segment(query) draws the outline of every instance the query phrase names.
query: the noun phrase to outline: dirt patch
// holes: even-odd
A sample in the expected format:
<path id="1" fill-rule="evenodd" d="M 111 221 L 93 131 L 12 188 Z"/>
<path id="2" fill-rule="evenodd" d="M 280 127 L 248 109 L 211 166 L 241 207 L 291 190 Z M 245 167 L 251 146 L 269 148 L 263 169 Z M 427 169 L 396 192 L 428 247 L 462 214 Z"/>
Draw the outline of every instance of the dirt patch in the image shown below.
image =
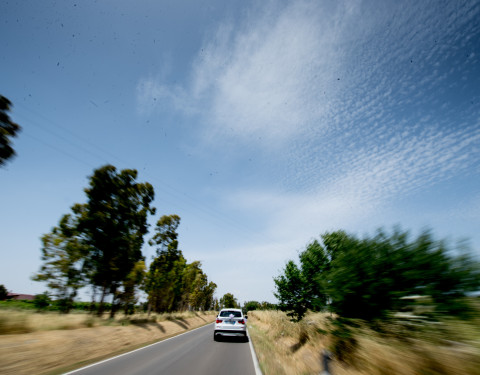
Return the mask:
<path id="1" fill-rule="evenodd" d="M 43 331 L 22 334 L 0 335 L 0 374 L 54 374 L 80 367 L 87 364 L 158 341 L 204 325 L 214 321 L 215 315 L 199 315 L 195 317 L 183 319 L 179 323 L 175 320 L 124 326 L 106 326 L 68 330 Z"/>

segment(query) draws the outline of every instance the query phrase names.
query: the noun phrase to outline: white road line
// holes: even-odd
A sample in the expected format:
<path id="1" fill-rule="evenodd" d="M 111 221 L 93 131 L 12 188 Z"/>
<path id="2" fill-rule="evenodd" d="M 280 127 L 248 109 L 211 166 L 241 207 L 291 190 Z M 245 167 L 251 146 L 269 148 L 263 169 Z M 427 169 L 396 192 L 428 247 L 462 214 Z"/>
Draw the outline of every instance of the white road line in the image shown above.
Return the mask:
<path id="1" fill-rule="evenodd" d="M 118 355 L 114 357 L 103 360 L 72 371 L 67 373 L 62 374 L 64 375 L 69 375 L 83 370 L 115 359 L 144 349 L 164 342 L 192 332 L 199 329 L 203 328 L 209 324 L 206 324 L 206 325 L 196 328 L 180 334 L 171 337 L 157 342 L 125 353 Z"/>
<path id="2" fill-rule="evenodd" d="M 255 371 L 256 375 L 262 375 L 262 374 L 256 353 L 253 346 L 252 341 L 249 334 L 248 333 L 249 339 L 249 344 L 250 348 Z M 248 328 L 247 326 L 247 330 L 248 332 Z"/>

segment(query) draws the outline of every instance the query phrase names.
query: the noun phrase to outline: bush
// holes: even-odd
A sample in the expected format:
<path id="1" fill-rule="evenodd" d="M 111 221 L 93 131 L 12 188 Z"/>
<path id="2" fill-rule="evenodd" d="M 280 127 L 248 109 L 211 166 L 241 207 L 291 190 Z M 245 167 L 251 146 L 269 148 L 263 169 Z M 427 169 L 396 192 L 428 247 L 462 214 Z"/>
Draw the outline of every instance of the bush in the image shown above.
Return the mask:
<path id="1" fill-rule="evenodd" d="M 333 354 L 339 361 L 351 364 L 353 360 L 355 352 L 358 346 L 358 343 L 353 332 L 353 327 L 349 326 L 348 321 L 341 319 L 335 319 L 332 324 L 333 328 L 330 330 L 331 340 L 330 350 Z"/>
<path id="2" fill-rule="evenodd" d="M 47 292 L 44 292 L 44 293 L 36 295 L 34 299 L 33 304 L 37 310 L 44 310 L 51 305 L 51 300 Z"/>
<path id="3" fill-rule="evenodd" d="M 248 301 L 250 302 L 245 302 L 243 308 L 245 312 L 252 311 L 259 309 L 260 309 L 261 306 L 259 302 L 255 301 Z"/>

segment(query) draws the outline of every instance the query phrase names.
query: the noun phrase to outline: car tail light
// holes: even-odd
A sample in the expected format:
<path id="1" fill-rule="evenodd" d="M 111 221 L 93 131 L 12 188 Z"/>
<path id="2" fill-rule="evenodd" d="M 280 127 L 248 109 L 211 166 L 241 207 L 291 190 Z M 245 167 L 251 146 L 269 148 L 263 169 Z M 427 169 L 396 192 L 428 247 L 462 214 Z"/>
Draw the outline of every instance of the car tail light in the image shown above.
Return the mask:
<path id="1" fill-rule="evenodd" d="M 242 319 L 238 321 L 238 323 L 243 324 L 245 324 L 245 321 Z"/>
<path id="2" fill-rule="evenodd" d="M 216 324 L 222 323 L 222 320 L 218 319 L 216 319 Z"/>

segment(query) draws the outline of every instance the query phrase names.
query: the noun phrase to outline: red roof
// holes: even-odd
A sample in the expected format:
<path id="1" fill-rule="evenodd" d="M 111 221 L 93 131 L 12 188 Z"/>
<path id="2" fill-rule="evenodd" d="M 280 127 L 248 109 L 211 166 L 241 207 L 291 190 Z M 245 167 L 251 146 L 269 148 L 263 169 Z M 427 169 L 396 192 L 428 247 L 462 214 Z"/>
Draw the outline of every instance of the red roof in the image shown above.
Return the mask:
<path id="1" fill-rule="evenodd" d="M 26 294 L 12 293 L 8 293 L 7 295 L 7 299 L 22 300 L 34 300 L 35 296 L 33 295 Z"/>

